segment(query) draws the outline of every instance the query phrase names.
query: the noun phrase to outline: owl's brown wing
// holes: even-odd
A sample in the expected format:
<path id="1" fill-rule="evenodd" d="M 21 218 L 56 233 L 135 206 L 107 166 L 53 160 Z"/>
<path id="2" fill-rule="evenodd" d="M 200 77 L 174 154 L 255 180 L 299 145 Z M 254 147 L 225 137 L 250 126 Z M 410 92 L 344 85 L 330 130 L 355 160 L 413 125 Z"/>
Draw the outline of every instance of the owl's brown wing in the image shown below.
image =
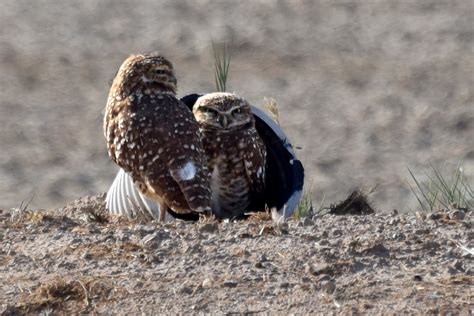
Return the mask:
<path id="1" fill-rule="evenodd" d="M 113 160 L 121 167 L 131 175 L 139 190 L 147 196 L 165 203 L 169 207 L 177 212 L 202 211 L 210 211 L 210 191 L 209 176 L 200 138 L 197 123 L 189 109 L 172 95 L 161 95 L 156 97 L 143 95 L 140 99 L 136 98 L 128 105 L 128 109 L 112 116 L 113 118 L 105 122 L 106 135 L 109 140 L 109 152 Z"/>
<path id="2" fill-rule="evenodd" d="M 266 168 L 266 149 L 264 144 L 255 129 L 252 129 L 249 133 L 250 135 L 249 142 L 246 147 L 244 153 L 244 162 L 246 174 L 250 185 L 250 196 L 251 200 L 250 205 L 251 210 L 260 210 L 264 205 L 265 176 Z"/>
<path id="3" fill-rule="evenodd" d="M 163 192 L 169 207 L 179 213 L 210 211 L 210 177 L 197 123 L 191 111 L 179 100 L 171 96 L 163 96 L 160 107 L 159 114 L 155 111 L 146 115 L 152 119 L 148 130 L 141 133 L 140 137 L 146 145 L 147 163 L 142 165 L 146 166 L 148 182 L 157 192 Z M 161 180 L 154 180 L 158 175 L 162 176 Z M 158 160 L 153 162 L 153 158 Z"/>

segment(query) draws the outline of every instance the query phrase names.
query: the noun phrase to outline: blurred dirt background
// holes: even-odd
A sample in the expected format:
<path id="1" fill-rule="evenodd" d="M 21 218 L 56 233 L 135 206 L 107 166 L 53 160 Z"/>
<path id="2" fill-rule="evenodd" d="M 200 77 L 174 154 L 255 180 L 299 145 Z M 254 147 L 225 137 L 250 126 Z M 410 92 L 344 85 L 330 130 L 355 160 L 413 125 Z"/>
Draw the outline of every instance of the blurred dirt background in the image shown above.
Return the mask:
<path id="1" fill-rule="evenodd" d="M 77 197 L 106 191 L 118 169 L 107 157 L 102 131 L 102 114 L 111 80 L 118 66 L 132 52 L 160 51 L 174 63 L 178 78 L 179 94 L 214 91 L 211 40 L 230 42 L 233 49 L 229 88 L 257 105 L 262 104 L 263 97 L 274 97 L 280 107 L 281 123 L 294 145 L 303 147 L 298 152 L 307 169 L 307 182 L 316 200 L 325 194 L 328 201 L 339 201 L 355 188 L 379 186 L 372 198 L 376 207 L 385 210 L 410 208 L 417 206 L 407 186 L 407 166 L 421 172 L 430 164 L 454 163 L 463 158 L 465 172 L 472 175 L 474 171 L 474 6 L 473 0 L 375 1 L 119 1 L 35 1 L 3 0 L 0 6 L 0 209 L 15 207 L 33 197 L 31 207 L 58 207 Z"/>

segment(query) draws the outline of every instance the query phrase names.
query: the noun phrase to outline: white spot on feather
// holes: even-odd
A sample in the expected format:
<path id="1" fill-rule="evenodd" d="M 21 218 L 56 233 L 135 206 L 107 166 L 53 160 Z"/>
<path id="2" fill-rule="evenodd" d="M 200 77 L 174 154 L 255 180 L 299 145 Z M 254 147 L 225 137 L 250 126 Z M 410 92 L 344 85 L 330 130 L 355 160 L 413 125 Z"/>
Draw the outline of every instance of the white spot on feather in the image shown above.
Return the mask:
<path id="1" fill-rule="evenodd" d="M 191 162 L 187 162 L 184 166 L 184 167 L 179 170 L 179 177 L 183 180 L 190 180 L 194 178 L 196 173 L 196 169 L 193 163 Z"/>

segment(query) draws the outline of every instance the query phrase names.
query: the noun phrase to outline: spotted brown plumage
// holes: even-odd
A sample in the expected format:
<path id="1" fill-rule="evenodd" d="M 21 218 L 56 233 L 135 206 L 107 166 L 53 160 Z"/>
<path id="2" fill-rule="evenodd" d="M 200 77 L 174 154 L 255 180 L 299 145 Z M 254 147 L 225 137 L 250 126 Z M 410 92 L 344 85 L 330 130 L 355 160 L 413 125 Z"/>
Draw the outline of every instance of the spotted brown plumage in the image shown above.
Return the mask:
<path id="1" fill-rule="evenodd" d="M 265 185 L 266 159 L 266 148 L 255 127 L 255 120 L 248 102 L 234 94 L 226 93 L 212 93 L 200 97 L 196 102 L 193 108 L 193 112 L 199 125 L 202 135 L 204 149 L 209 159 L 209 169 L 211 173 L 212 207 L 213 213 L 222 218 L 241 217 L 245 212 L 254 210 L 254 208 L 263 208 L 263 196 Z"/>
<path id="2" fill-rule="evenodd" d="M 180 101 L 176 98 L 176 81 L 171 63 L 157 53 L 147 55 L 132 55 L 124 61 L 112 83 L 107 103 L 104 121 L 104 130 L 109 156 L 132 177 L 133 181 L 142 193 L 160 203 L 160 219 L 163 220 L 168 207 L 177 213 L 209 212 L 211 208 L 210 176 L 198 126 L 191 111 Z"/>

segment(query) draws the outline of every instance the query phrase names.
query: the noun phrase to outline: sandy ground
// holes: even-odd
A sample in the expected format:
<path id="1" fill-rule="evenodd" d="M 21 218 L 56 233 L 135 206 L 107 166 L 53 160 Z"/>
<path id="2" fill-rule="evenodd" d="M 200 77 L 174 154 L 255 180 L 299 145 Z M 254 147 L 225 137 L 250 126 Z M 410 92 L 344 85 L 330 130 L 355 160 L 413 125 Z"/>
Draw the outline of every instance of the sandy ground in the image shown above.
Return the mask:
<path id="1" fill-rule="evenodd" d="M 373 197 L 376 208 L 384 210 L 415 208 L 416 203 L 406 184 L 409 166 L 421 175 L 430 162 L 439 165 L 464 159 L 465 173 L 474 174 L 474 25 L 474 4 L 471 0 L 377 1 L 142 1 L 29 1 L 5 0 L 0 3 L 0 167 L 0 207 L 8 209 L 32 198 L 31 208 L 56 208 L 77 197 L 106 191 L 117 169 L 107 156 L 101 128 L 103 111 L 110 81 L 119 65 L 130 52 L 160 51 L 174 62 L 179 82 L 179 95 L 214 90 L 210 39 L 230 41 L 233 55 L 229 88 L 259 106 L 264 97 L 275 97 L 280 107 L 282 126 L 288 133 L 307 169 L 307 184 L 317 201 L 324 195 L 331 202 L 342 199 L 355 188 L 379 186 Z"/>
<path id="2" fill-rule="evenodd" d="M 455 209 L 430 213 L 378 213 L 366 215 L 334 215 L 327 212 L 277 225 L 262 216 L 245 221 L 220 223 L 209 220 L 193 223 L 178 221 L 165 224 L 130 221 L 104 215 L 103 196 L 92 196 L 75 201 L 60 209 L 31 212 L 24 210 L 0 211 L 0 315 L 11 315 L 29 313 L 68 314 L 79 313 L 136 314 L 140 312 L 197 314 L 201 313 L 224 314 L 244 313 L 273 314 L 357 313 L 368 314 L 404 313 L 427 314 L 474 314 L 474 215 L 472 211 Z"/>

